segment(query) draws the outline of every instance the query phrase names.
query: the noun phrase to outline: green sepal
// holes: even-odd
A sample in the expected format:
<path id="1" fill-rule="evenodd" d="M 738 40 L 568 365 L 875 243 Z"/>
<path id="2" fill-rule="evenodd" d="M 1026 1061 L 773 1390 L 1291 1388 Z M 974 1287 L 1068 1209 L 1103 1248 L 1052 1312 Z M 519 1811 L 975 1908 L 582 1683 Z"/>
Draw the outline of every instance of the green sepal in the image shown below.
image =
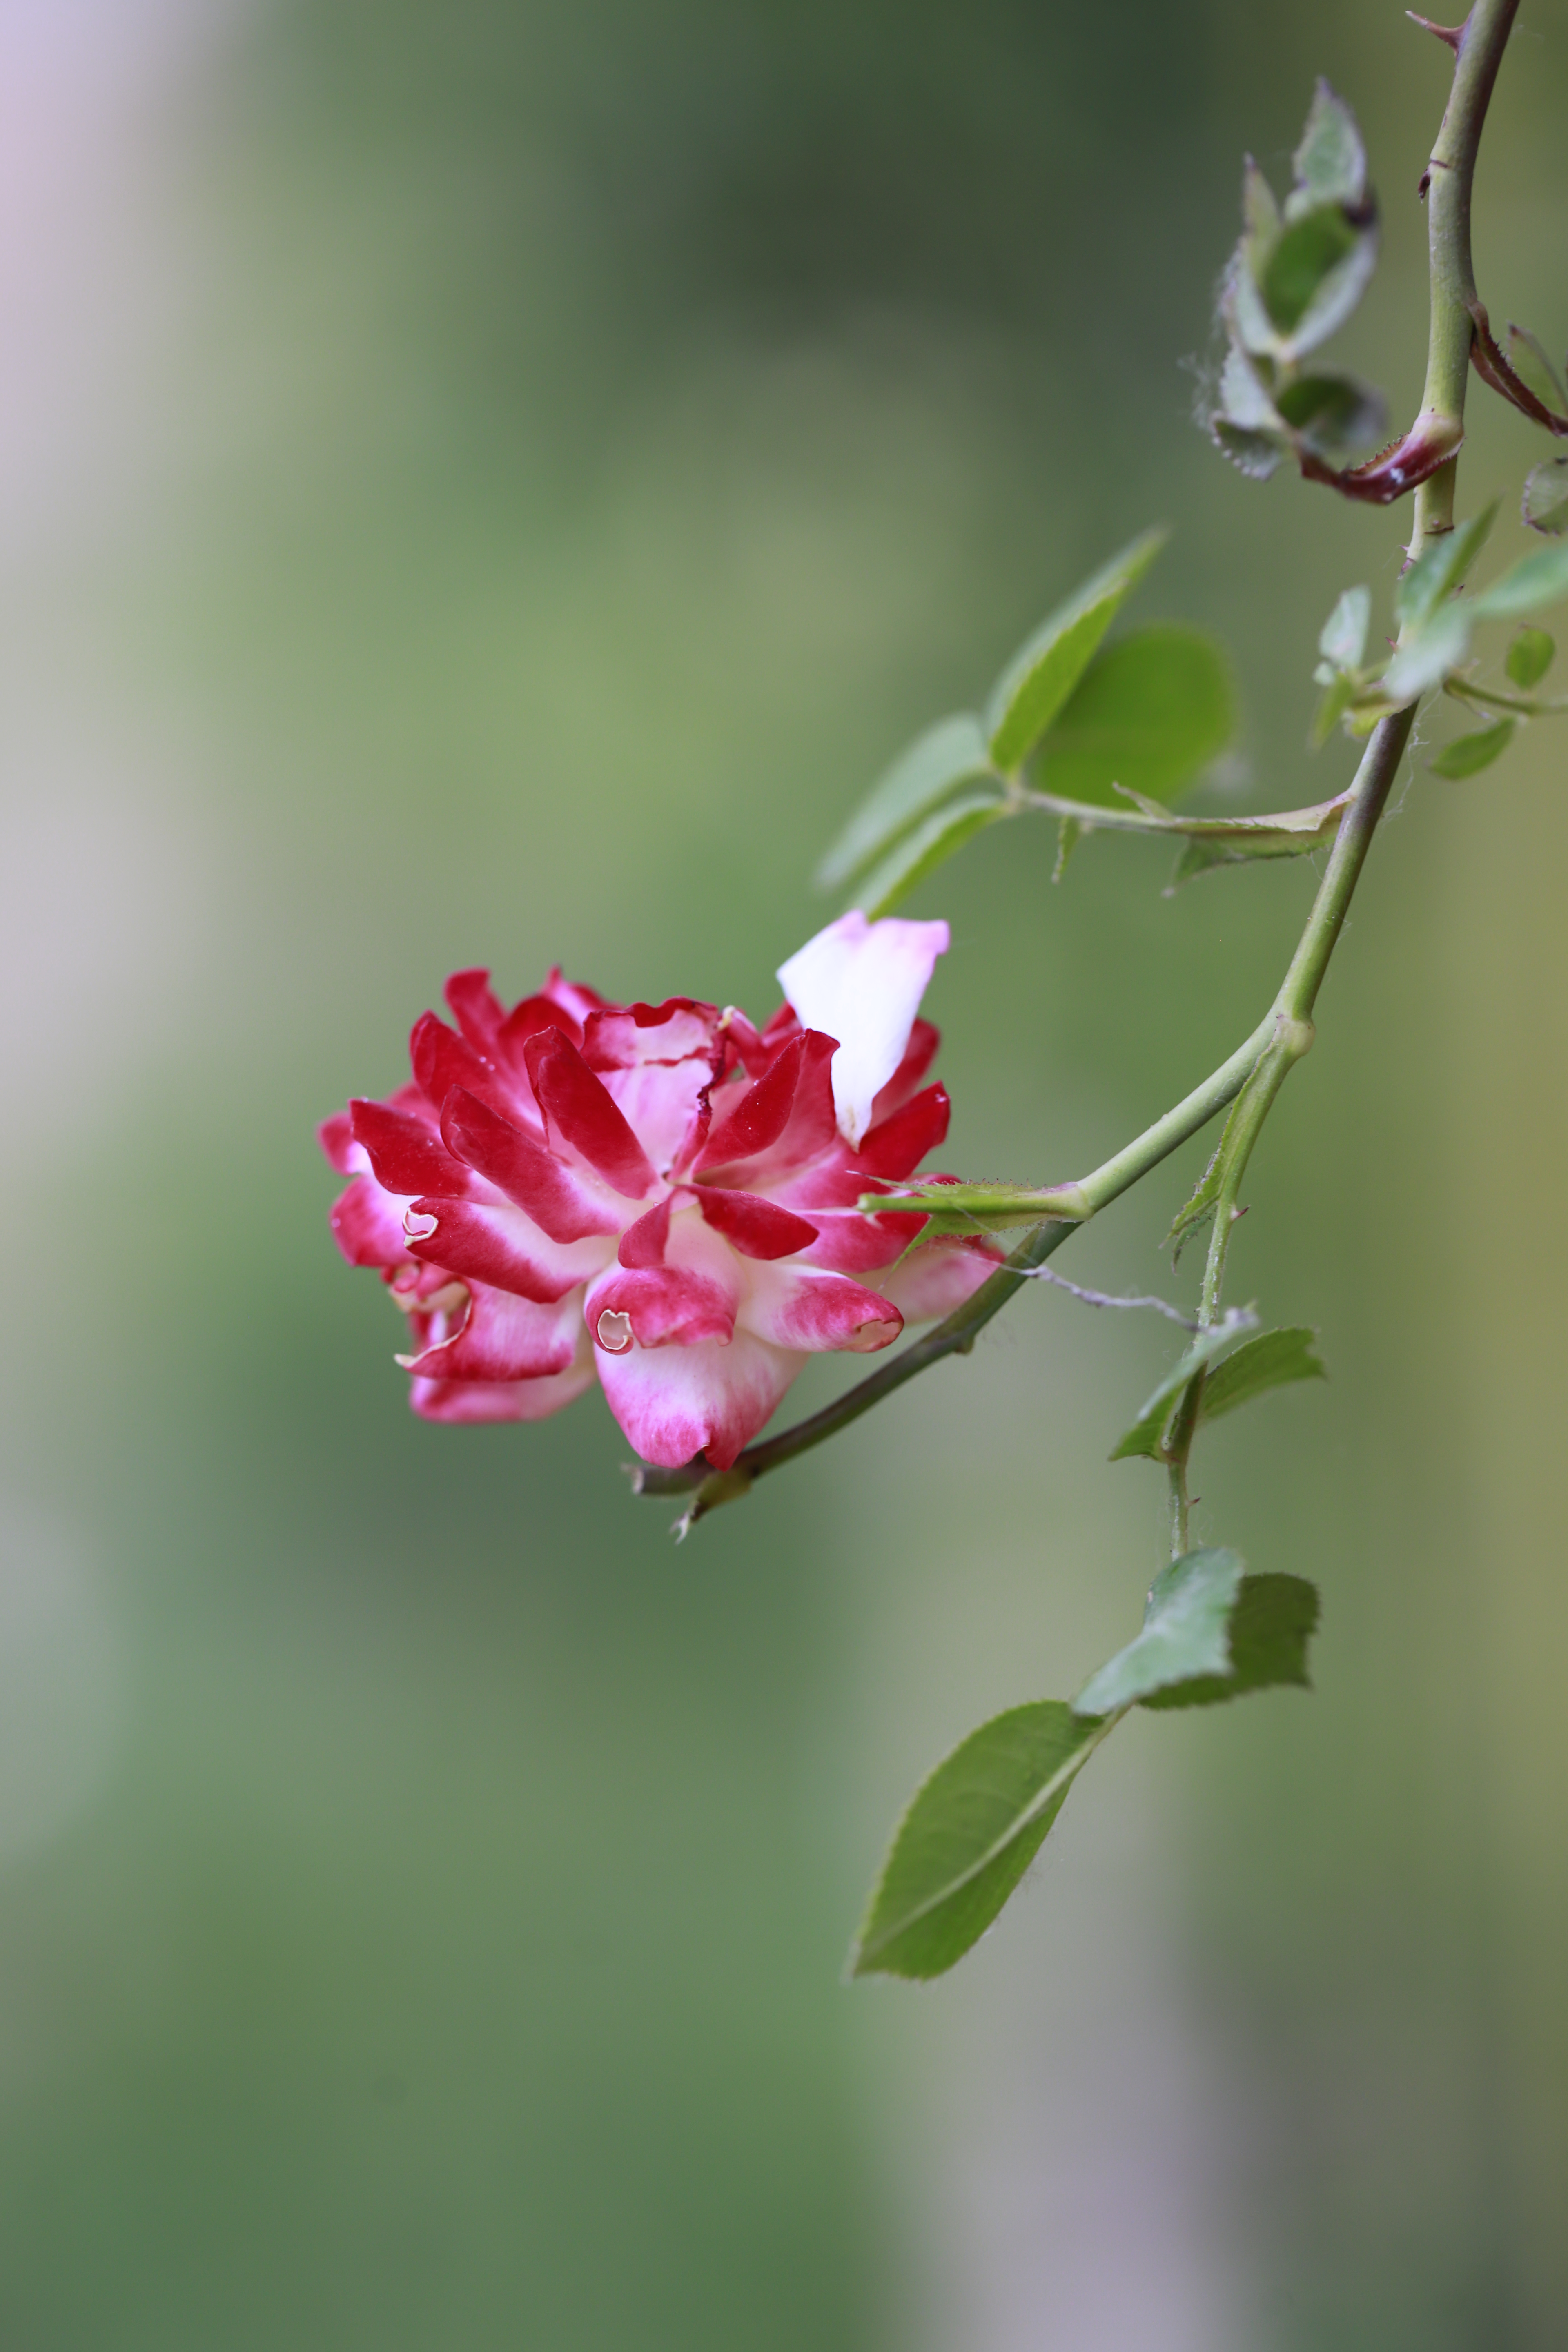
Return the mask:
<path id="1" fill-rule="evenodd" d="M 1521 502 L 1521 518 L 1527 526 L 1546 536 L 1556 537 L 1568 531 L 1568 457 L 1546 460 L 1533 467 L 1525 481 Z"/>
<path id="2" fill-rule="evenodd" d="M 1006 665 L 989 698 L 984 724 L 992 757 L 1002 770 L 1012 772 L 1022 763 L 1062 709 L 1098 649 L 1111 620 L 1147 570 L 1169 535 L 1163 528 L 1143 533 L 1107 563 L 1047 618 Z"/>
<path id="3" fill-rule="evenodd" d="M 1109 1458 L 1112 1461 L 1140 1457 L 1159 1459 L 1163 1434 L 1180 1398 L 1194 1374 L 1209 1366 L 1228 1349 L 1241 1333 L 1257 1329 L 1258 1318 L 1252 1309 L 1233 1309 L 1217 1324 L 1199 1334 L 1146 1401 L 1133 1424 L 1125 1433 Z"/>
<path id="4" fill-rule="evenodd" d="M 1286 1327 L 1257 1333 L 1210 1371 L 1202 1391 L 1199 1423 L 1220 1417 L 1273 1388 L 1308 1379 L 1326 1378 L 1323 1364 L 1313 1352 L 1316 1333 L 1304 1327 Z"/>
<path id="5" fill-rule="evenodd" d="M 877 868 L 857 887 L 856 902 L 873 919 L 886 914 L 979 831 L 1012 811 L 1005 789 L 999 784 L 959 793 L 903 837 Z"/>
<path id="6" fill-rule="evenodd" d="M 1163 624 L 1141 628 L 1100 649 L 1039 745 L 1042 786 L 1055 795 L 1093 804 L 1115 805 L 1118 790 L 1168 804 L 1231 742 L 1237 728 L 1237 702 L 1224 650 L 1202 631 Z"/>
<path id="7" fill-rule="evenodd" d="M 1230 1658 L 1228 1671 L 1176 1684 L 1152 1694 L 1140 1703 L 1152 1711 L 1222 1703 L 1254 1691 L 1272 1687 L 1310 1688 L 1307 1649 L 1320 1620 L 1318 1590 L 1307 1580 L 1282 1574 L 1244 1575 L 1230 1615 L 1228 1628 Z"/>
<path id="8" fill-rule="evenodd" d="M 1508 747 L 1514 734 L 1516 722 L 1512 717 L 1505 717 L 1487 728 L 1455 738 L 1428 763 L 1432 772 L 1448 780 L 1462 780 L 1477 774 L 1495 761 Z"/>
<path id="9" fill-rule="evenodd" d="M 941 720 L 922 733 L 884 773 L 823 859 L 815 879 L 822 890 L 837 890 L 868 869 L 951 793 L 994 774 L 979 719 L 972 714 L 961 714 Z"/>
<path id="10" fill-rule="evenodd" d="M 942 1974 L 970 1949 L 1000 1912 L 1038 1850 L 1102 1727 L 1048 1699 L 1011 1708 L 973 1731 L 922 1782 L 898 1826 L 848 1960 L 852 1977 L 883 1973 L 922 1981 Z"/>
<path id="11" fill-rule="evenodd" d="M 1510 681 L 1522 689 L 1528 690 L 1539 683 L 1552 665 L 1555 651 L 1554 642 L 1547 633 L 1538 628 L 1525 627 L 1519 630 L 1508 648 L 1505 659 L 1505 671 Z"/>
<path id="12" fill-rule="evenodd" d="M 1136 1637 L 1093 1675 L 1071 1702 L 1073 1712 L 1095 1719 L 1139 1702 L 1173 1685 L 1225 1675 L 1232 1666 L 1228 1623 L 1243 1580 L 1244 1566 L 1239 1555 L 1226 1548 L 1203 1548 L 1184 1554 L 1160 1572 L 1149 1592 L 1142 1628 Z"/>

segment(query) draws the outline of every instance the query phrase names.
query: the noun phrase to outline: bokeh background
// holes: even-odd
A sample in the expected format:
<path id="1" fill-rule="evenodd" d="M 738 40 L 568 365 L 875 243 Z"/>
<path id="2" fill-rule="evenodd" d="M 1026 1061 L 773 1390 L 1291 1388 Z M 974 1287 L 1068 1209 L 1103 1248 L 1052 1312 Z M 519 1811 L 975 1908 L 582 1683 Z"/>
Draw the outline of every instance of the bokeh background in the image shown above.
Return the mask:
<path id="1" fill-rule="evenodd" d="M 405 1033 L 452 967 L 484 960 L 516 995 L 555 960 L 613 995 L 773 1003 L 773 967 L 826 918 L 807 876 L 847 805 L 917 727 L 974 697 L 1047 604 L 1151 519 L 1177 530 L 1136 611 L 1203 621 L 1233 646 L 1246 715 L 1236 805 L 1289 804 L 1339 788 L 1349 751 L 1304 751 L 1314 635 L 1343 584 L 1393 585 L 1401 520 L 1228 473 L 1190 423 L 1244 147 L 1280 175 L 1319 70 L 1359 108 L 1388 212 L 1383 268 L 1345 352 L 1412 408 L 1425 339 L 1418 175 L 1447 85 L 1444 55 L 1387 5 L 938 0 L 4 0 L 0 160 L 4 1065 L 10 1140 L 0 1541 L 0 2340 L 16 2352 L 1500 2352 L 1568 2345 L 1568 1954 L 1563 1556 L 1565 748 L 1544 729 L 1469 785 L 1412 771 L 1321 1003 L 1321 1043 L 1268 1129 L 1234 1260 L 1237 1293 L 1321 1328 L 1332 1382 L 1273 1398 L 1205 1441 L 1203 1531 L 1324 1588 L 1316 1694 L 1136 1723 L 1095 1763 L 999 1931 L 937 1989 L 843 1988 L 841 1957 L 891 1820 L 921 1771 L 986 1711 L 1074 1686 L 1131 1629 L 1162 1540 L 1157 1478 L 1105 1454 L 1170 1351 L 1167 1328 L 1031 1290 L 976 1349 L 674 1547 L 597 1398 L 535 1430 L 432 1431 L 407 1414 L 390 1308 L 331 1249 L 313 1120 L 400 1076 Z M 1054 890 L 1047 833 L 985 836 L 916 904 L 955 932 L 931 996 L 958 1114 L 946 1163 L 977 1175 L 1062 1176 L 1104 1155 L 1228 1050 L 1267 1003 L 1313 883 L 1306 867 L 1212 876 L 1172 900 L 1152 845 L 1094 841 Z M 1526 0 L 1485 146 L 1477 236 L 1486 298 L 1563 350 L 1568 12 Z M 1150 1287 L 1194 1148 L 1068 1253 L 1080 1279 Z M 1512 492 L 1545 445 L 1481 395 L 1466 493 Z"/>

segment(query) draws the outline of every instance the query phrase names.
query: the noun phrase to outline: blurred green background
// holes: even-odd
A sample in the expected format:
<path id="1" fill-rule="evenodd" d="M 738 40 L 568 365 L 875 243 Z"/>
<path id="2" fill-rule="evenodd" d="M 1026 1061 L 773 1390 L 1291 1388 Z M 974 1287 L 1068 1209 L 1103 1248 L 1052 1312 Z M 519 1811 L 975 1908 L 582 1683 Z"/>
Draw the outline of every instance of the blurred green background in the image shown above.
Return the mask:
<path id="1" fill-rule="evenodd" d="M 1368 873 L 1301 1071 L 1255 1161 L 1234 1289 L 1321 1330 L 1331 1384 L 1275 1398 L 1205 1441 L 1202 1530 L 1324 1587 L 1316 1695 L 1139 1722 L 1095 1764 L 999 1931 L 936 1990 L 841 1988 L 841 1956 L 889 1826 L 920 1773 L 985 1711 L 1072 1687 L 1131 1630 L 1162 1538 L 1155 1475 L 1104 1456 L 1170 1350 L 1163 1327 L 1030 1292 L 981 1345 L 674 1549 L 597 1397 L 538 1429 L 431 1430 L 408 1416 L 386 1303 L 331 1250 L 313 1120 L 400 1077 L 405 1030 L 453 966 L 488 961 L 514 996 L 554 961 L 616 997 L 689 992 L 769 1011 L 773 966 L 825 919 L 806 877 L 851 800 L 917 727 L 973 698 L 1053 598 L 1151 519 L 1177 530 L 1135 613 L 1201 620 L 1233 646 L 1246 711 L 1244 806 L 1317 799 L 1346 778 L 1348 747 L 1305 753 L 1313 637 L 1341 586 L 1392 587 L 1402 520 L 1231 475 L 1190 424 L 1244 147 L 1280 176 L 1319 70 L 1358 107 L 1388 213 L 1383 267 L 1344 352 L 1412 409 L 1425 349 L 1419 173 L 1446 89 L 1446 58 L 1390 5 L 823 0 L 12 0 L 5 14 L 0 228 L 5 329 L 0 946 L 11 1144 L 0 1591 L 0 2333 L 7 2352 L 1027 2351 L 1090 2339 L 1126 2352 L 1486 2352 L 1568 2345 L 1568 1982 L 1563 1553 L 1565 744 L 1542 730 L 1471 785 L 1414 776 Z M 1168 901 L 1152 845 L 1094 841 L 1055 891 L 1047 833 L 986 835 L 916 902 L 955 933 L 931 996 L 958 1112 L 944 1163 L 977 1176 L 1064 1177 L 1109 1151 L 1230 1049 L 1267 1003 L 1312 887 L 1307 867 L 1215 875 Z M 1563 350 L 1568 12 L 1526 0 L 1483 152 L 1476 238 L 1486 299 Z M 1150 1287 L 1194 1148 L 1063 1256 L 1076 1278 Z M 1517 483 L 1545 446 L 1482 394 L 1464 468 L 1466 503 Z"/>

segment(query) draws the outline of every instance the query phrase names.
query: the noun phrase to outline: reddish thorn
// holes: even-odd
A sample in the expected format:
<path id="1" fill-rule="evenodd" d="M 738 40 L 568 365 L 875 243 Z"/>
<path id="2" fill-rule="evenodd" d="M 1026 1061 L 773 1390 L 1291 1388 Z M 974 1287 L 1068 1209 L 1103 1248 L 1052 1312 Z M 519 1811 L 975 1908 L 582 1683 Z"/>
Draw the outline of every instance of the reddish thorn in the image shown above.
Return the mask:
<path id="1" fill-rule="evenodd" d="M 1446 27 L 1411 9 L 1406 9 L 1405 13 L 1408 18 L 1436 37 L 1458 55 L 1460 48 L 1465 29 L 1464 25 L 1455 27 Z"/>

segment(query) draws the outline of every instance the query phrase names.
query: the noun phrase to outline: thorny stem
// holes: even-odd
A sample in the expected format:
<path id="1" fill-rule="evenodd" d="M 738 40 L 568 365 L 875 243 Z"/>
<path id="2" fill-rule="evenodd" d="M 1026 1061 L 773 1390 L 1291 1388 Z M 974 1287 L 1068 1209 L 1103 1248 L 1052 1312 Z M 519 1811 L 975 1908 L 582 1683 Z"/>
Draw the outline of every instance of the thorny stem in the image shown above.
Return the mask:
<path id="1" fill-rule="evenodd" d="M 1200 1328 L 1216 1319 L 1239 1188 L 1256 1139 L 1289 1071 L 1311 1045 L 1313 1008 L 1407 742 L 1415 704 L 1379 721 L 1358 770 L 1305 928 L 1269 1014 L 1249 1038 L 1200 1086 L 1079 1184 L 1085 1219 L 1117 1198 L 1231 1103 L 1237 1104 L 1218 1148 L 1224 1158 L 1200 1304 Z M 1430 333 L 1423 415 L 1462 427 L 1474 321 L 1468 305 L 1476 298 L 1470 248 L 1471 191 L 1481 128 L 1519 0 L 1477 0 L 1458 37 L 1454 82 L 1424 184 L 1429 213 Z M 834 1402 L 791 1428 L 745 1449 L 729 1472 L 714 1472 L 701 1460 L 671 1470 L 643 1466 L 633 1474 L 636 1493 L 692 1496 L 679 1533 L 709 1510 L 748 1491 L 754 1479 L 824 1442 L 936 1361 L 971 1349 L 979 1332 L 1084 1220 L 1052 1217 L 1033 1229 L 968 1302 Z M 1203 1398 L 1201 1370 L 1184 1391 L 1163 1451 L 1171 1479 L 1173 1554 L 1188 1549 L 1187 1462 Z M 1458 458 L 1450 460 L 1416 489 L 1412 560 L 1431 538 L 1452 530 Z"/>
<path id="2" fill-rule="evenodd" d="M 1474 172 L 1486 111 L 1520 0 L 1477 0 L 1458 34 L 1453 82 L 1447 109 L 1422 184 L 1428 207 L 1430 316 L 1428 359 L 1422 415 L 1462 425 L 1475 322 L 1469 306 L 1477 298 L 1472 260 L 1470 229 Z M 1414 556 L 1430 537 L 1452 530 L 1458 457 L 1450 459 L 1416 490 Z"/>

